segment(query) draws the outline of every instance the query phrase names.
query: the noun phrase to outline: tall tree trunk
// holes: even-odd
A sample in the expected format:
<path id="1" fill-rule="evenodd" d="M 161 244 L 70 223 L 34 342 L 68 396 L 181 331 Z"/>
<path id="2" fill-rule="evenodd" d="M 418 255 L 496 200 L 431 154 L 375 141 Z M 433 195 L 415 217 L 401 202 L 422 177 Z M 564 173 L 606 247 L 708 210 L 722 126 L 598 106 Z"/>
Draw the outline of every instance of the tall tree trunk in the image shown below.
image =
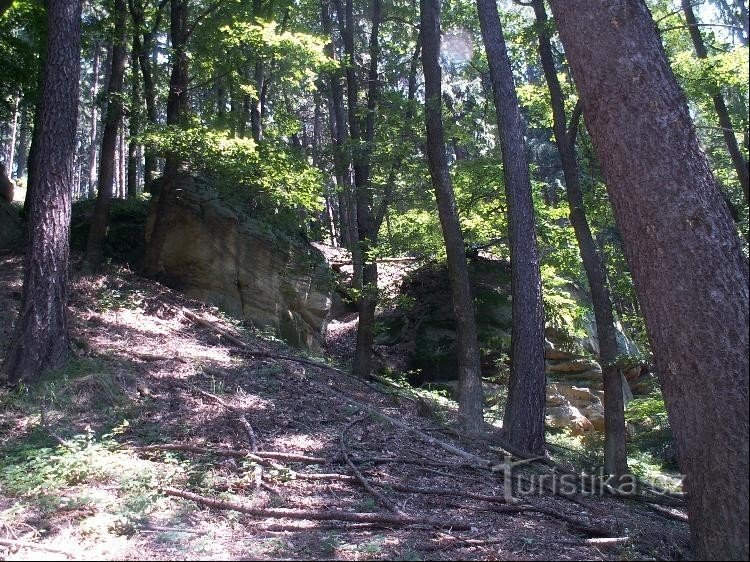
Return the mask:
<path id="1" fill-rule="evenodd" d="M 748 439 L 748 268 L 737 232 L 697 138 L 685 97 L 671 71 L 649 11 L 642 0 L 552 0 L 551 5 L 583 104 L 584 114 L 606 182 L 645 320 L 685 480 L 690 523 L 697 559 L 747 559 L 749 518 Z"/>
<path id="2" fill-rule="evenodd" d="M 450 174 L 448 169 L 441 111 L 441 71 L 439 60 L 441 38 L 440 15 L 440 0 L 420 0 L 420 12 L 422 47 L 422 59 L 425 82 L 426 147 L 430 172 L 435 193 L 446 250 L 457 336 L 456 345 L 458 354 L 459 396 L 459 413 L 466 428 L 471 431 L 481 431 L 483 423 L 483 397 L 480 360 L 474 308 L 469 279 L 464 244 Z"/>
<path id="3" fill-rule="evenodd" d="M 714 106 L 727 148 L 745 196 L 746 203 L 750 201 L 750 173 L 747 162 L 741 152 L 722 92 L 717 85 L 712 95 L 712 99 Z M 691 39 L 697 56 L 701 59 L 705 59 L 709 56 L 690 0 L 682 0 L 682 7 L 687 23 Z"/>
<path id="4" fill-rule="evenodd" d="M 70 350 L 66 312 L 71 200 L 78 110 L 80 62 L 80 32 L 81 0 L 49 0 L 47 4 L 48 30 L 47 49 L 39 112 L 38 145 L 32 162 L 34 183 L 28 218 L 28 242 L 24 266 L 24 283 L 19 313 L 3 367 L 8 381 L 12 383 L 36 380 L 45 370 L 59 367 L 67 360 Z"/>
<path id="5" fill-rule="evenodd" d="M 170 32 L 173 57 L 167 106 L 167 124 L 176 126 L 182 123 L 184 115 L 188 107 L 189 60 L 186 52 L 188 0 L 170 0 Z M 161 255 L 169 226 L 166 219 L 168 211 L 172 203 L 176 181 L 183 166 L 183 160 L 179 154 L 169 154 L 166 159 L 164 178 L 156 204 L 155 219 L 144 257 L 144 274 L 152 277 L 161 273 Z"/>
<path id="6" fill-rule="evenodd" d="M 544 454 L 544 410 L 545 406 L 544 319 L 538 254 L 536 240 L 533 205 L 524 138 L 524 127 L 521 116 L 511 68 L 495 0 L 477 0 L 480 27 L 488 60 L 497 116 L 506 192 L 512 276 L 511 284 L 513 325 L 512 332 L 511 370 L 503 426 L 508 440 L 517 448 L 532 454 Z"/>
<path id="7" fill-rule="evenodd" d="M 118 135 L 123 113 L 123 105 L 122 98 L 126 53 L 127 12 L 125 0 L 115 0 L 113 13 L 114 21 L 114 32 L 110 76 L 107 93 L 108 102 L 106 119 L 102 136 L 102 143 L 98 178 L 97 197 L 84 260 L 84 269 L 88 271 L 99 271 L 103 261 L 103 246 L 108 223 L 110 203 L 113 195 L 115 154 L 117 150 Z"/>
<path id="8" fill-rule="evenodd" d="M 128 163 L 127 170 L 127 198 L 135 198 L 138 194 L 138 144 L 136 138 L 140 131 L 140 113 L 139 108 L 141 96 L 140 86 L 140 82 L 138 74 L 138 65 L 137 32 L 133 38 L 130 66 L 131 105 L 128 117 L 129 125 Z"/>
<path id="9" fill-rule="evenodd" d="M 351 224 L 349 203 L 351 191 L 351 178 L 350 161 L 345 151 L 348 139 L 348 131 L 345 112 L 343 91 L 338 71 L 330 71 L 329 76 L 329 128 L 334 147 L 333 155 L 334 163 L 334 171 L 337 184 L 337 190 L 341 243 L 346 249 L 353 250 L 354 239 L 352 235 L 355 227 Z M 332 59 L 336 59 L 336 54 L 328 5 L 322 0 L 321 5 L 321 23 L 325 35 L 331 39 L 326 48 L 327 55 Z"/>
<path id="10" fill-rule="evenodd" d="M 156 101 L 156 88 L 153 75 L 153 69 L 154 65 L 151 56 L 154 51 L 154 35 L 157 31 L 161 20 L 162 8 L 161 3 L 152 28 L 147 29 L 144 14 L 142 0 L 129 0 L 129 8 L 135 29 L 134 38 L 134 49 L 138 54 L 138 61 L 143 81 L 143 92 L 146 108 L 146 118 L 149 125 L 154 125 L 158 124 Z M 146 146 L 144 157 L 144 186 L 146 191 L 150 190 L 150 186 L 157 173 L 157 159 L 150 148 Z"/>
<path id="11" fill-rule="evenodd" d="M 598 251 L 586 217 L 579 170 L 574 143 L 568 131 L 567 119 L 564 104 L 564 96 L 557 74 L 551 42 L 551 32 L 543 0 L 534 0 L 533 5 L 536 17 L 540 57 L 545 78 L 550 92 L 555 140 L 562 164 L 570 212 L 570 220 L 574 230 L 592 298 L 599 346 L 599 356 L 603 371 L 605 434 L 605 470 L 607 474 L 622 475 L 628 473 L 623 395 L 620 369 L 615 364 L 618 353 L 616 329 L 604 264 Z M 570 128 L 577 129 L 577 123 L 573 123 Z"/>
<path id="12" fill-rule="evenodd" d="M 28 110 L 22 106 L 21 113 L 19 131 L 19 136 L 18 147 L 16 157 L 16 178 L 21 178 L 25 174 L 28 154 L 29 130 L 29 117 Z"/>
<path id="13" fill-rule="evenodd" d="M 257 142 L 261 141 L 263 137 L 261 94 L 265 87 L 265 83 L 264 66 L 263 62 L 260 58 L 255 62 L 253 78 L 257 94 L 250 103 L 250 112 L 251 130 L 252 138 Z"/>
<path id="14" fill-rule="evenodd" d="M 358 165 L 361 169 L 357 179 L 357 165 L 355 170 L 357 221 L 357 231 L 362 262 L 362 292 L 358 303 L 359 319 L 353 367 L 354 376 L 365 379 L 371 377 L 372 367 L 376 308 L 378 300 L 378 282 L 377 262 L 372 253 L 376 248 L 378 233 L 375 224 L 373 210 L 373 191 L 370 171 L 374 140 L 375 117 L 379 100 L 379 86 L 378 67 L 380 56 L 379 35 L 382 7 L 382 0 L 372 0 L 372 9 L 371 20 L 372 28 L 369 47 L 370 65 L 368 77 L 367 110 L 361 160 Z M 351 18 L 351 2 L 348 2 L 347 17 L 348 30 L 353 34 L 353 22 Z M 355 157 L 355 162 L 360 158 Z"/>
<path id="15" fill-rule="evenodd" d="M 99 114 L 98 116 L 98 98 L 99 84 L 100 62 L 100 53 L 101 49 L 100 45 L 97 41 L 93 47 L 93 54 L 92 77 L 90 94 L 91 96 L 91 108 L 89 146 L 88 169 L 89 173 L 88 184 L 88 198 L 93 197 L 95 192 L 97 161 L 98 150 L 97 141 Z"/>
<path id="16" fill-rule="evenodd" d="M 11 119 L 10 128 L 7 151 L 6 152 L 7 157 L 6 158 L 8 177 L 13 176 L 13 164 L 15 160 L 15 154 L 18 131 L 19 113 L 21 98 L 20 94 L 17 94 L 14 98 L 13 109 Z"/>

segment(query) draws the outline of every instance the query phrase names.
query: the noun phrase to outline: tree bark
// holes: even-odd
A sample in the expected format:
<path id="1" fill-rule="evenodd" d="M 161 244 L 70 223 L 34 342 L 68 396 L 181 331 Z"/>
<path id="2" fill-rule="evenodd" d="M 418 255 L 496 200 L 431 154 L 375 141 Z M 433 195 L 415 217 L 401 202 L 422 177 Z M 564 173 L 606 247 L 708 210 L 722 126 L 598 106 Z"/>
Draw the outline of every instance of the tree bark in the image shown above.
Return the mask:
<path id="1" fill-rule="evenodd" d="M 480 25 L 489 65 L 497 116 L 506 192 L 511 261 L 512 314 L 513 318 L 510 380 L 503 425 L 507 438 L 513 446 L 530 454 L 544 454 L 544 410 L 545 406 L 544 319 L 538 254 L 536 240 L 533 205 L 524 138 L 524 130 L 510 64 L 495 0 L 477 0 Z"/>
<path id="2" fill-rule="evenodd" d="M 737 232 L 697 138 L 685 98 L 671 70 L 650 14 L 643 0 L 552 0 L 551 5 L 584 107 L 584 114 L 606 182 L 645 320 L 683 472 L 696 557 L 702 559 L 748 559 L 748 500 L 748 268 Z"/>
<path id="3" fill-rule="evenodd" d="M 170 32 L 173 56 L 167 107 L 167 125 L 176 126 L 180 124 L 188 107 L 189 60 L 186 52 L 188 0 L 170 0 Z M 164 178 L 156 203 L 155 219 L 144 257 L 144 274 L 153 278 L 161 272 L 161 255 L 169 226 L 166 217 L 173 200 L 175 185 L 184 162 L 178 154 L 169 154 L 166 159 Z"/>
<path id="4" fill-rule="evenodd" d="M 585 210 L 575 146 L 568 131 L 568 124 L 564 103 L 564 96 L 557 74 L 551 42 L 551 33 L 543 0 L 534 0 L 533 5 L 536 17 L 540 57 L 551 100 L 555 140 L 561 160 L 570 212 L 570 220 L 574 230 L 592 298 L 599 346 L 599 356 L 603 371 L 605 434 L 605 470 L 607 474 L 622 475 L 628 473 L 623 394 L 620 369 L 615 365 L 618 353 L 617 338 L 612 305 L 604 265 L 590 229 Z"/>
<path id="5" fill-rule="evenodd" d="M 37 380 L 45 370 L 60 367 L 67 359 L 70 351 L 66 307 L 71 203 L 79 93 L 81 0 L 48 0 L 47 5 L 48 28 L 47 49 L 39 111 L 38 144 L 32 163 L 34 170 L 28 221 L 28 243 L 24 266 L 24 284 L 20 309 L 4 365 L 5 376 L 10 383 Z"/>
<path id="6" fill-rule="evenodd" d="M 98 178 L 97 197 L 84 260 L 84 270 L 91 272 L 100 270 L 103 260 L 103 247 L 108 223 L 110 203 L 113 195 L 115 154 L 117 150 L 118 134 L 123 114 L 123 104 L 122 99 L 126 54 L 127 11 L 125 0 L 114 0 L 114 32 L 111 61 L 110 78 L 107 91 L 108 103 L 102 141 Z"/>
<path id="7" fill-rule="evenodd" d="M 747 162 L 741 152 L 723 95 L 717 86 L 711 97 L 723 135 L 726 146 L 745 196 L 746 203 L 750 202 L 750 173 Z M 690 0 L 682 0 L 682 6 L 689 32 L 698 59 L 705 59 L 709 56 Z"/>
<path id="8" fill-rule="evenodd" d="M 421 0 L 420 5 L 422 48 L 422 59 L 425 82 L 426 147 L 430 172 L 435 193 L 446 250 L 457 336 L 456 343 L 458 356 L 459 396 L 459 413 L 467 430 L 478 431 L 483 428 L 483 397 L 480 360 L 474 309 L 467 267 L 464 243 L 459 221 L 458 212 L 447 162 L 441 110 L 441 71 L 439 60 L 441 40 L 440 9 L 440 0 Z"/>

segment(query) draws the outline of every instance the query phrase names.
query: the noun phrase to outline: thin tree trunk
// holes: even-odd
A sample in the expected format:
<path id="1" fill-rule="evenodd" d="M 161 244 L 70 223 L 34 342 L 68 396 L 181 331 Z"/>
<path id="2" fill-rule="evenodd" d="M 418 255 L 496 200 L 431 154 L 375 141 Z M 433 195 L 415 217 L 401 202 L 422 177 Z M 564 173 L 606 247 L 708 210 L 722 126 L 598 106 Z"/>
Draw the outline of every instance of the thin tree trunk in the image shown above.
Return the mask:
<path id="1" fill-rule="evenodd" d="M 142 0 L 129 0 L 129 8 L 135 29 L 134 38 L 134 49 L 138 54 L 138 64 L 140 68 L 143 80 L 143 92 L 146 108 L 146 119 L 149 125 L 154 125 L 158 124 L 156 102 L 156 88 L 153 76 L 153 70 L 154 64 L 151 56 L 154 51 L 154 33 L 158 31 L 162 11 L 160 10 L 155 17 L 156 21 L 151 29 L 146 29 Z M 150 148 L 146 146 L 144 158 L 144 187 L 146 191 L 150 191 L 150 186 L 157 173 L 157 159 Z"/>
<path id="2" fill-rule="evenodd" d="M 131 105 L 128 118 L 129 124 L 128 164 L 127 169 L 127 198 L 135 198 L 138 194 L 138 144 L 136 138 L 140 131 L 140 113 L 139 108 L 141 96 L 140 86 L 140 82 L 138 74 L 138 64 L 137 33 L 134 33 L 130 64 L 131 98 Z"/>
<path id="3" fill-rule="evenodd" d="M 107 112 L 102 139 L 101 156 L 98 177 L 97 197 L 84 260 L 84 269 L 88 271 L 99 271 L 103 261 L 103 246 L 108 223 L 110 203 L 113 195 L 114 169 L 118 138 L 123 112 L 122 98 L 126 53 L 127 12 L 125 0 L 114 0 L 114 32 L 110 76 L 107 93 L 108 101 Z"/>
<path id="4" fill-rule="evenodd" d="M 750 172 L 748 168 L 748 164 L 743 155 L 738 144 L 733 125 L 721 90 L 717 87 L 711 96 L 727 148 L 745 197 L 746 203 L 750 202 Z M 695 52 L 699 59 L 705 59 L 709 56 L 690 0 L 682 0 L 682 6 Z"/>
<path id="5" fill-rule="evenodd" d="M 422 59 L 425 82 L 426 147 L 430 172 L 435 193 L 446 250 L 457 336 L 456 343 L 458 357 L 459 393 L 459 413 L 466 429 L 475 432 L 483 428 L 483 398 L 480 359 L 474 309 L 469 279 L 463 238 L 445 151 L 445 144 L 441 111 L 441 72 L 439 61 L 441 38 L 440 15 L 440 0 L 420 0 L 420 13 L 422 44 Z"/>
<path id="6" fill-rule="evenodd" d="M 22 106 L 21 112 L 18 147 L 16 157 L 16 178 L 22 178 L 26 169 L 28 153 L 29 131 L 29 117 L 28 110 Z"/>
<path id="7" fill-rule="evenodd" d="M 13 164 L 15 160 L 15 151 L 18 132 L 19 112 L 21 98 L 19 93 L 14 98 L 13 109 L 11 119 L 6 162 L 7 166 L 8 177 L 13 176 Z"/>
<path id="8" fill-rule="evenodd" d="M 333 156 L 334 160 L 334 171 L 337 184 L 337 193 L 339 205 L 339 217 L 341 244 L 351 251 L 354 243 L 352 235 L 354 228 L 350 220 L 349 204 L 351 189 L 351 178 L 350 163 L 345 150 L 348 139 L 348 130 L 345 116 L 343 91 L 338 72 L 333 70 L 329 75 L 329 129 L 334 146 Z M 331 40 L 326 49 L 328 56 L 335 60 L 336 56 L 336 51 L 332 34 L 330 16 L 327 3 L 321 1 L 321 20 L 323 31 Z"/>
<path id="9" fill-rule="evenodd" d="M 32 164 L 34 168 L 32 194 L 28 219 L 28 243 L 24 266 L 24 283 L 19 313 L 3 367 L 5 377 L 12 383 L 37 380 L 45 370 L 59 367 L 67 360 L 70 350 L 66 311 L 71 201 L 79 97 L 81 0 L 48 0 L 47 5 L 48 28 L 46 60 L 40 101 L 38 143 Z"/>
<path id="10" fill-rule="evenodd" d="M 477 0 L 480 25 L 489 65 L 497 116 L 506 192 L 512 276 L 511 284 L 513 325 L 512 332 L 511 370 L 503 426 L 508 440 L 517 448 L 532 454 L 544 454 L 544 413 L 545 403 L 544 320 L 538 252 L 536 241 L 533 205 L 524 138 L 524 126 L 521 117 L 510 64 L 495 0 Z"/>
<path id="11" fill-rule="evenodd" d="M 167 108 L 167 124 L 176 126 L 180 124 L 188 107 L 189 62 L 186 50 L 188 4 L 186 0 L 170 0 L 170 31 L 173 57 Z M 169 154 L 166 159 L 164 178 L 157 200 L 154 223 L 144 257 L 144 274 L 152 277 L 161 273 L 161 255 L 169 226 L 166 217 L 173 200 L 175 185 L 184 163 L 179 154 Z"/>
<path id="12" fill-rule="evenodd" d="M 595 243 L 586 216 L 575 147 L 569 134 L 564 102 L 564 96 L 557 74 L 551 42 L 551 32 L 543 0 L 534 0 L 533 5 L 536 16 L 540 57 L 545 78 L 550 92 L 555 140 L 562 164 L 570 212 L 570 220 L 575 233 L 591 293 L 599 345 L 599 354 L 603 372 L 605 432 L 605 470 L 607 474 L 622 475 L 628 473 L 623 395 L 620 370 L 615 364 L 618 353 L 616 328 L 604 265 Z M 577 122 L 570 127 L 577 130 Z"/>
<path id="13" fill-rule="evenodd" d="M 91 98 L 91 108 L 89 146 L 88 171 L 89 172 L 88 183 L 88 198 L 93 197 L 95 193 L 96 175 L 98 147 L 97 142 L 98 123 L 99 119 L 98 112 L 98 99 L 100 62 L 100 53 L 101 49 L 100 45 L 97 41 L 93 47 L 93 62 L 91 88 L 90 92 Z"/>
<path id="14" fill-rule="evenodd" d="M 551 0 L 551 5 L 583 104 L 584 114 L 606 182 L 645 320 L 685 480 L 690 524 L 697 559 L 748 560 L 749 495 L 748 374 L 749 320 L 748 269 L 740 239 L 697 138 L 685 98 L 671 70 L 652 19 L 644 0 Z"/>

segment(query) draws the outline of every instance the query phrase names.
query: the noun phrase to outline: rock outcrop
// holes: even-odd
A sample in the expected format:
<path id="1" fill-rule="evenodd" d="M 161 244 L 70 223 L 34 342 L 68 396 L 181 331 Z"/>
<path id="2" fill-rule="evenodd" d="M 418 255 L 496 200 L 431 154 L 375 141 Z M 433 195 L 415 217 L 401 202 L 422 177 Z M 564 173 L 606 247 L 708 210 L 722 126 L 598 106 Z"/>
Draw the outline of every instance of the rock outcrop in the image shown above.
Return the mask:
<path id="1" fill-rule="evenodd" d="M 187 176 L 182 178 L 176 192 L 175 201 L 166 218 L 170 228 L 161 254 L 162 282 L 192 297 L 211 303 L 233 316 L 250 321 L 256 328 L 272 328 L 280 338 L 295 346 L 315 350 L 320 349 L 330 307 L 333 284 L 330 269 L 319 252 L 299 236 L 295 237 L 272 230 L 268 225 L 246 216 L 222 202 L 212 189 L 194 178 Z M 153 208 L 146 225 L 147 240 L 153 227 Z"/>
<path id="2" fill-rule="evenodd" d="M 385 331 L 377 337 L 380 344 L 401 347 L 408 356 L 407 365 L 393 365 L 398 370 L 411 371 L 411 384 L 429 383 L 452 393 L 457 365 L 455 350 L 455 329 L 453 325 L 450 292 L 444 267 L 430 265 L 417 271 L 402 285 L 402 293 L 412 305 L 409 309 L 397 308 L 381 317 Z M 575 434 L 604 429 L 602 370 L 598 362 L 590 358 L 598 353 L 595 325 L 592 315 L 584 320 L 585 335 L 572 342 L 568 336 L 563 337 L 561 326 L 548 326 L 545 354 L 547 381 L 547 423 L 549 427 L 568 428 Z M 477 322 L 484 378 L 504 384 L 508 368 L 503 364 L 508 358 L 512 325 L 512 313 L 510 293 L 510 265 L 504 261 L 476 258 L 470 262 L 469 272 L 477 315 Z M 623 389 L 626 402 L 633 398 L 633 392 L 646 392 L 650 384 L 650 374 L 641 364 L 624 368 Z M 638 355 L 637 347 L 618 325 L 618 343 L 622 353 Z M 586 296 L 571 283 L 569 296 L 580 303 Z M 495 400 L 488 396 L 489 404 Z"/>

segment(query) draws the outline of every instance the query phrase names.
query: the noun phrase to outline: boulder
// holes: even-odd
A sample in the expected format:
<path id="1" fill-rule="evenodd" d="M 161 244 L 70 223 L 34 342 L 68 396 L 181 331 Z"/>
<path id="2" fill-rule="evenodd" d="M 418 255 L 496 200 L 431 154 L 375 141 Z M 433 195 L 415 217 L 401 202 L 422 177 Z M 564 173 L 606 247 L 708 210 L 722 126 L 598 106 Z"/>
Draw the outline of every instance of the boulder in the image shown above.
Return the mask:
<path id="1" fill-rule="evenodd" d="M 249 321 L 258 328 L 270 328 L 291 345 L 313 350 L 320 350 L 331 304 L 333 283 L 330 270 L 321 253 L 299 236 L 287 235 L 244 215 L 221 201 L 211 188 L 188 176 L 182 176 L 175 192 L 175 200 L 166 217 L 169 226 L 161 257 L 161 281 L 191 297 L 211 303 L 230 314 Z M 147 240 L 153 227 L 155 207 L 153 204 L 146 225 Z"/>
<path id="2" fill-rule="evenodd" d="M 546 425 L 553 428 L 570 429 L 573 435 L 580 435 L 586 432 L 594 430 L 594 427 L 590 420 L 585 416 L 574 406 L 568 404 L 546 409 Z"/>

